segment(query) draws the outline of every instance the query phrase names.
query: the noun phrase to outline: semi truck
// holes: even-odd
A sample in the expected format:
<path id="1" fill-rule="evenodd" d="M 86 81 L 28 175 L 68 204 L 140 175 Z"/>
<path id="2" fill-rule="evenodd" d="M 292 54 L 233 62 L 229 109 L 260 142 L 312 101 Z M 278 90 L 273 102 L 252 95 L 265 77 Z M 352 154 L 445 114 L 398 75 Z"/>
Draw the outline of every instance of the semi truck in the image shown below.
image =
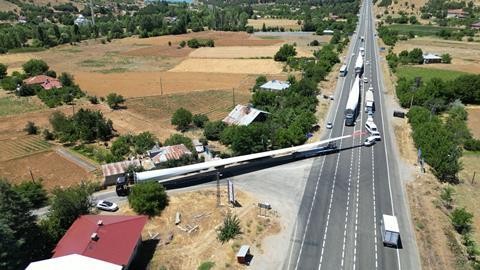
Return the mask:
<path id="1" fill-rule="evenodd" d="M 381 226 L 381 230 L 382 238 L 384 246 L 392 247 L 396 248 L 400 247 L 401 243 L 401 241 L 398 223 L 396 217 L 391 215 L 385 215 L 384 213 L 382 220 Z"/>
<path id="2" fill-rule="evenodd" d="M 356 76 L 350 92 L 349 95 L 346 106 L 344 114 L 345 114 L 345 125 L 348 126 L 353 126 L 355 123 L 355 119 L 357 115 L 358 111 L 357 109 L 360 98 L 360 77 Z"/>
<path id="3" fill-rule="evenodd" d="M 361 54 L 360 53 L 357 57 L 355 65 L 355 70 L 356 74 L 361 74 L 363 71 L 363 58 Z"/>
<path id="4" fill-rule="evenodd" d="M 366 113 L 369 112 L 373 113 L 375 109 L 375 105 L 374 100 L 373 91 L 370 90 L 366 91 L 365 102 L 365 111 Z"/>

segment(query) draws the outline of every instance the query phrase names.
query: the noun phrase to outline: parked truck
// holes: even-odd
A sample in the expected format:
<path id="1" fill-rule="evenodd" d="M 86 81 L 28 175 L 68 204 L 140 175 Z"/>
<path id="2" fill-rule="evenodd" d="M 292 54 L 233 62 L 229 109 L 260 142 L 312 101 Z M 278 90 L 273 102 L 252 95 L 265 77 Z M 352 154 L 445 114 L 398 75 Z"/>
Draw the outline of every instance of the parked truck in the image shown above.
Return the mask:
<path id="1" fill-rule="evenodd" d="M 385 215 L 384 213 L 383 217 L 381 227 L 382 238 L 384 246 L 387 246 L 397 248 L 401 245 L 401 241 L 398 223 L 396 217 L 391 215 Z"/>
<path id="2" fill-rule="evenodd" d="M 375 109 L 375 105 L 374 100 L 373 91 L 370 90 L 366 91 L 365 102 L 365 112 L 368 113 L 373 113 Z"/>
<path id="3" fill-rule="evenodd" d="M 360 98 L 360 77 L 356 76 L 349 95 L 346 106 L 344 114 L 345 114 L 345 125 L 348 126 L 352 126 L 355 124 L 355 120 L 358 113 L 358 105 Z"/>
<path id="4" fill-rule="evenodd" d="M 356 74 L 361 74 L 363 71 L 363 58 L 361 54 L 360 53 L 357 57 L 355 65 L 355 70 Z"/>

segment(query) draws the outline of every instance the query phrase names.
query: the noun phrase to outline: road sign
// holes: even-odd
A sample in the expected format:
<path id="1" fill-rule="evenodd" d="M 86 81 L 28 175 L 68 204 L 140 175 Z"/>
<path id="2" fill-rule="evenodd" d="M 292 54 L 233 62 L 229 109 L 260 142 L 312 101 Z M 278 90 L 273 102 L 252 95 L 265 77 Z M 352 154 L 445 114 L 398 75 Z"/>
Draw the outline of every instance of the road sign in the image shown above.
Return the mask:
<path id="1" fill-rule="evenodd" d="M 227 180 L 228 193 L 228 197 L 229 203 L 235 204 L 235 199 L 234 186 L 232 181 L 231 180 Z"/>

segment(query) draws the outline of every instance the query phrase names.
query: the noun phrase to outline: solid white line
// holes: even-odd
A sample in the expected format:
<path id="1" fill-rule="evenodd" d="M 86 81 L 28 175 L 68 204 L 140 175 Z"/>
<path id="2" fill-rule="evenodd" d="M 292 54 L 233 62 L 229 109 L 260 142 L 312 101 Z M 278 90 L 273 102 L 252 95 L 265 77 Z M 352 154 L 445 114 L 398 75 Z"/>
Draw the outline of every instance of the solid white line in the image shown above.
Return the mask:
<path id="1" fill-rule="evenodd" d="M 294 235 L 293 240 L 294 241 L 291 247 L 290 253 L 289 254 L 289 258 L 287 266 L 290 267 L 291 263 L 292 256 L 295 245 L 295 241 L 297 237 L 298 219 L 295 223 L 294 231 Z"/>

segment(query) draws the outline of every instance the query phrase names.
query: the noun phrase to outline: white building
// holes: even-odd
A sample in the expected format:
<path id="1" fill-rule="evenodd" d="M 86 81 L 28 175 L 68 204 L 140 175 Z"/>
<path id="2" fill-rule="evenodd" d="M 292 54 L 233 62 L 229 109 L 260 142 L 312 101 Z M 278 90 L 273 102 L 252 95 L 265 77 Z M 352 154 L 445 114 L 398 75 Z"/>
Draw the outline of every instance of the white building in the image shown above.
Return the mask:
<path id="1" fill-rule="evenodd" d="M 424 61 L 423 59 L 424 64 L 439 63 L 441 63 L 442 59 L 441 57 L 435 54 L 429 53 L 425 54 L 423 56 Z"/>
<path id="2" fill-rule="evenodd" d="M 272 80 L 264 84 L 259 87 L 263 90 L 276 91 L 281 91 L 286 89 L 290 87 L 290 83 L 286 81 Z"/>
<path id="3" fill-rule="evenodd" d="M 74 24 L 79 26 L 89 24 L 90 22 L 89 20 L 85 18 L 81 13 L 74 21 Z"/>

